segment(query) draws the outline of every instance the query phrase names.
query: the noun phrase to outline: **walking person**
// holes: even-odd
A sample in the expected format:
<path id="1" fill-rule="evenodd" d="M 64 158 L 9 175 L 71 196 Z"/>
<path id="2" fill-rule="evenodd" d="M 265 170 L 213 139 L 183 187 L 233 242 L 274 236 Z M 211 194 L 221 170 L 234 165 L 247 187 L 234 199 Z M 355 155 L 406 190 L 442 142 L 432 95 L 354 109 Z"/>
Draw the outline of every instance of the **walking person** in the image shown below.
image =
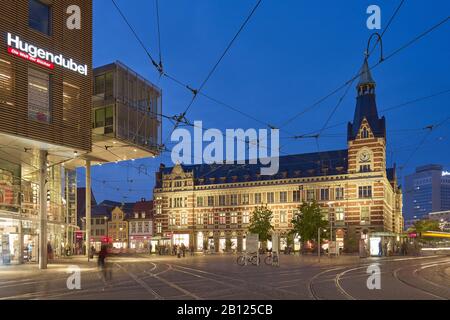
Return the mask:
<path id="1" fill-rule="evenodd" d="M 98 265 L 100 269 L 104 282 L 106 282 L 109 278 L 109 281 L 112 277 L 111 270 L 109 270 L 107 263 L 107 256 L 108 254 L 107 247 L 106 245 L 102 245 L 100 252 L 98 254 Z"/>
<path id="2" fill-rule="evenodd" d="M 379 252 L 378 254 L 380 258 L 383 254 L 383 246 L 381 241 L 380 241 L 378 246 L 379 248 Z"/>
<path id="3" fill-rule="evenodd" d="M 181 250 L 183 258 L 185 257 L 186 247 L 183 242 L 181 245 Z"/>

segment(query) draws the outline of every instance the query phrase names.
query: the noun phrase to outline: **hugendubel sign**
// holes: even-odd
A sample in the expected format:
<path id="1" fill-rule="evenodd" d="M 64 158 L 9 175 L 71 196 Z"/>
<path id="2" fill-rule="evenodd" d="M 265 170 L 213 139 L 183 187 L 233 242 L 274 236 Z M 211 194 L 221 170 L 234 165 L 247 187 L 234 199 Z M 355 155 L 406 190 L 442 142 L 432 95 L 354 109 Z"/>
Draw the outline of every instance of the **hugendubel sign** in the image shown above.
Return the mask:
<path id="1" fill-rule="evenodd" d="M 70 59 L 65 58 L 62 54 L 58 55 L 47 51 L 43 49 L 36 46 L 30 44 L 21 40 L 19 36 L 14 36 L 13 37 L 11 33 L 7 33 L 8 54 L 9 53 L 24 59 L 35 63 L 41 66 L 46 67 L 50 69 L 54 69 L 54 66 L 57 65 L 62 67 L 73 71 L 83 75 L 87 76 L 88 70 L 87 65 L 78 64 L 70 58 Z"/>

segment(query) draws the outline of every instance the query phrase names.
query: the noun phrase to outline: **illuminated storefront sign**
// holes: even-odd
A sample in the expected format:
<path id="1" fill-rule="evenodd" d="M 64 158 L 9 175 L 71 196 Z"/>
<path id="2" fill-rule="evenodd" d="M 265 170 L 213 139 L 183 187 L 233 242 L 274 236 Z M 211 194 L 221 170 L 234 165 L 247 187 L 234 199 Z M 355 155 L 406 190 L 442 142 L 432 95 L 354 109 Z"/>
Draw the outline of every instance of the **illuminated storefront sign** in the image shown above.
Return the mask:
<path id="1" fill-rule="evenodd" d="M 46 67 L 50 69 L 54 69 L 54 66 L 57 65 L 62 67 L 73 71 L 83 75 L 87 76 L 88 70 L 87 65 L 82 65 L 78 64 L 71 59 L 67 59 L 61 54 L 57 55 L 52 53 L 45 50 L 29 44 L 23 41 L 17 36 L 12 36 L 9 32 L 7 35 L 8 53 L 22 58 L 37 64 L 41 66 Z"/>

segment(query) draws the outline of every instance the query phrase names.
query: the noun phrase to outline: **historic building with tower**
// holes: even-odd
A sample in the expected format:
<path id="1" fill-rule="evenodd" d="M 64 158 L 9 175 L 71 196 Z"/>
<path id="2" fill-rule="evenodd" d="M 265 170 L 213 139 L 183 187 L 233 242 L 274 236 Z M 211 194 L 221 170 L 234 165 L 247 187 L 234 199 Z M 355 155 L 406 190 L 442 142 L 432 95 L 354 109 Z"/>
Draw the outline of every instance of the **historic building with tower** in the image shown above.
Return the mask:
<path id="1" fill-rule="evenodd" d="M 356 243 L 371 236 L 378 241 L 386 241 L 393 244 L 403 229 L 402 204 L 402 193 L 397 181 L 395 169 L 386 167 L 386 126 L 384 117 L 380 117 L 377 110 L 375 90 L 376 84 L 371 75 L 366 58 L 363 64 L 357 90 L 357 99 L 354 118 L 348 125 L 348 149 L 341 150 L 283 156 L 279 157 L 279 172 L 272 176 L 259 175 L 260 165 L 243 164 L 179 165 L 172 167 L 161 166 L 157 173 L 154 194 L 156 234 L 162 243 L 192 245 L 196 250 L 211 249 L 220 252 L 232 249 L 245 250 L 247 230 L 254 207 L 266 206 L 274 212 L 273 226 L 280 235 L 280 248 L 286 246 L 288 233 L 292 229 L 291 218 L 302 202 L 317 201 L 322 208 L 324 216 L 329 221 L 333 231 L 333 238 L 344 244 L 344 239 L 352 237 Z M 295 249 L 299 250 L 300 242 L 297 238 L 293 240 Z"/>

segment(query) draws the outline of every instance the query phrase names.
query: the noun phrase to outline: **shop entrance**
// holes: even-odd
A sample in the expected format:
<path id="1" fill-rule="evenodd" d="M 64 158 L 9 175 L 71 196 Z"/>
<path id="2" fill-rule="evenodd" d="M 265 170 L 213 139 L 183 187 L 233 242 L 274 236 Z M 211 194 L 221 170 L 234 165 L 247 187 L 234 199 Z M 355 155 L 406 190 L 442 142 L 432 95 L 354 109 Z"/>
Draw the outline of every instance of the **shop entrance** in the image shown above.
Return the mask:
<path id="1" fill-rule="evenodd" d="M 22 237 L 24 238 L 23 245 L 23 260 L 25 263 L 28 262 L 38 262 L 38 252 L 39 236 L 37 235 L 28 235 L 26 234 Z"/>

